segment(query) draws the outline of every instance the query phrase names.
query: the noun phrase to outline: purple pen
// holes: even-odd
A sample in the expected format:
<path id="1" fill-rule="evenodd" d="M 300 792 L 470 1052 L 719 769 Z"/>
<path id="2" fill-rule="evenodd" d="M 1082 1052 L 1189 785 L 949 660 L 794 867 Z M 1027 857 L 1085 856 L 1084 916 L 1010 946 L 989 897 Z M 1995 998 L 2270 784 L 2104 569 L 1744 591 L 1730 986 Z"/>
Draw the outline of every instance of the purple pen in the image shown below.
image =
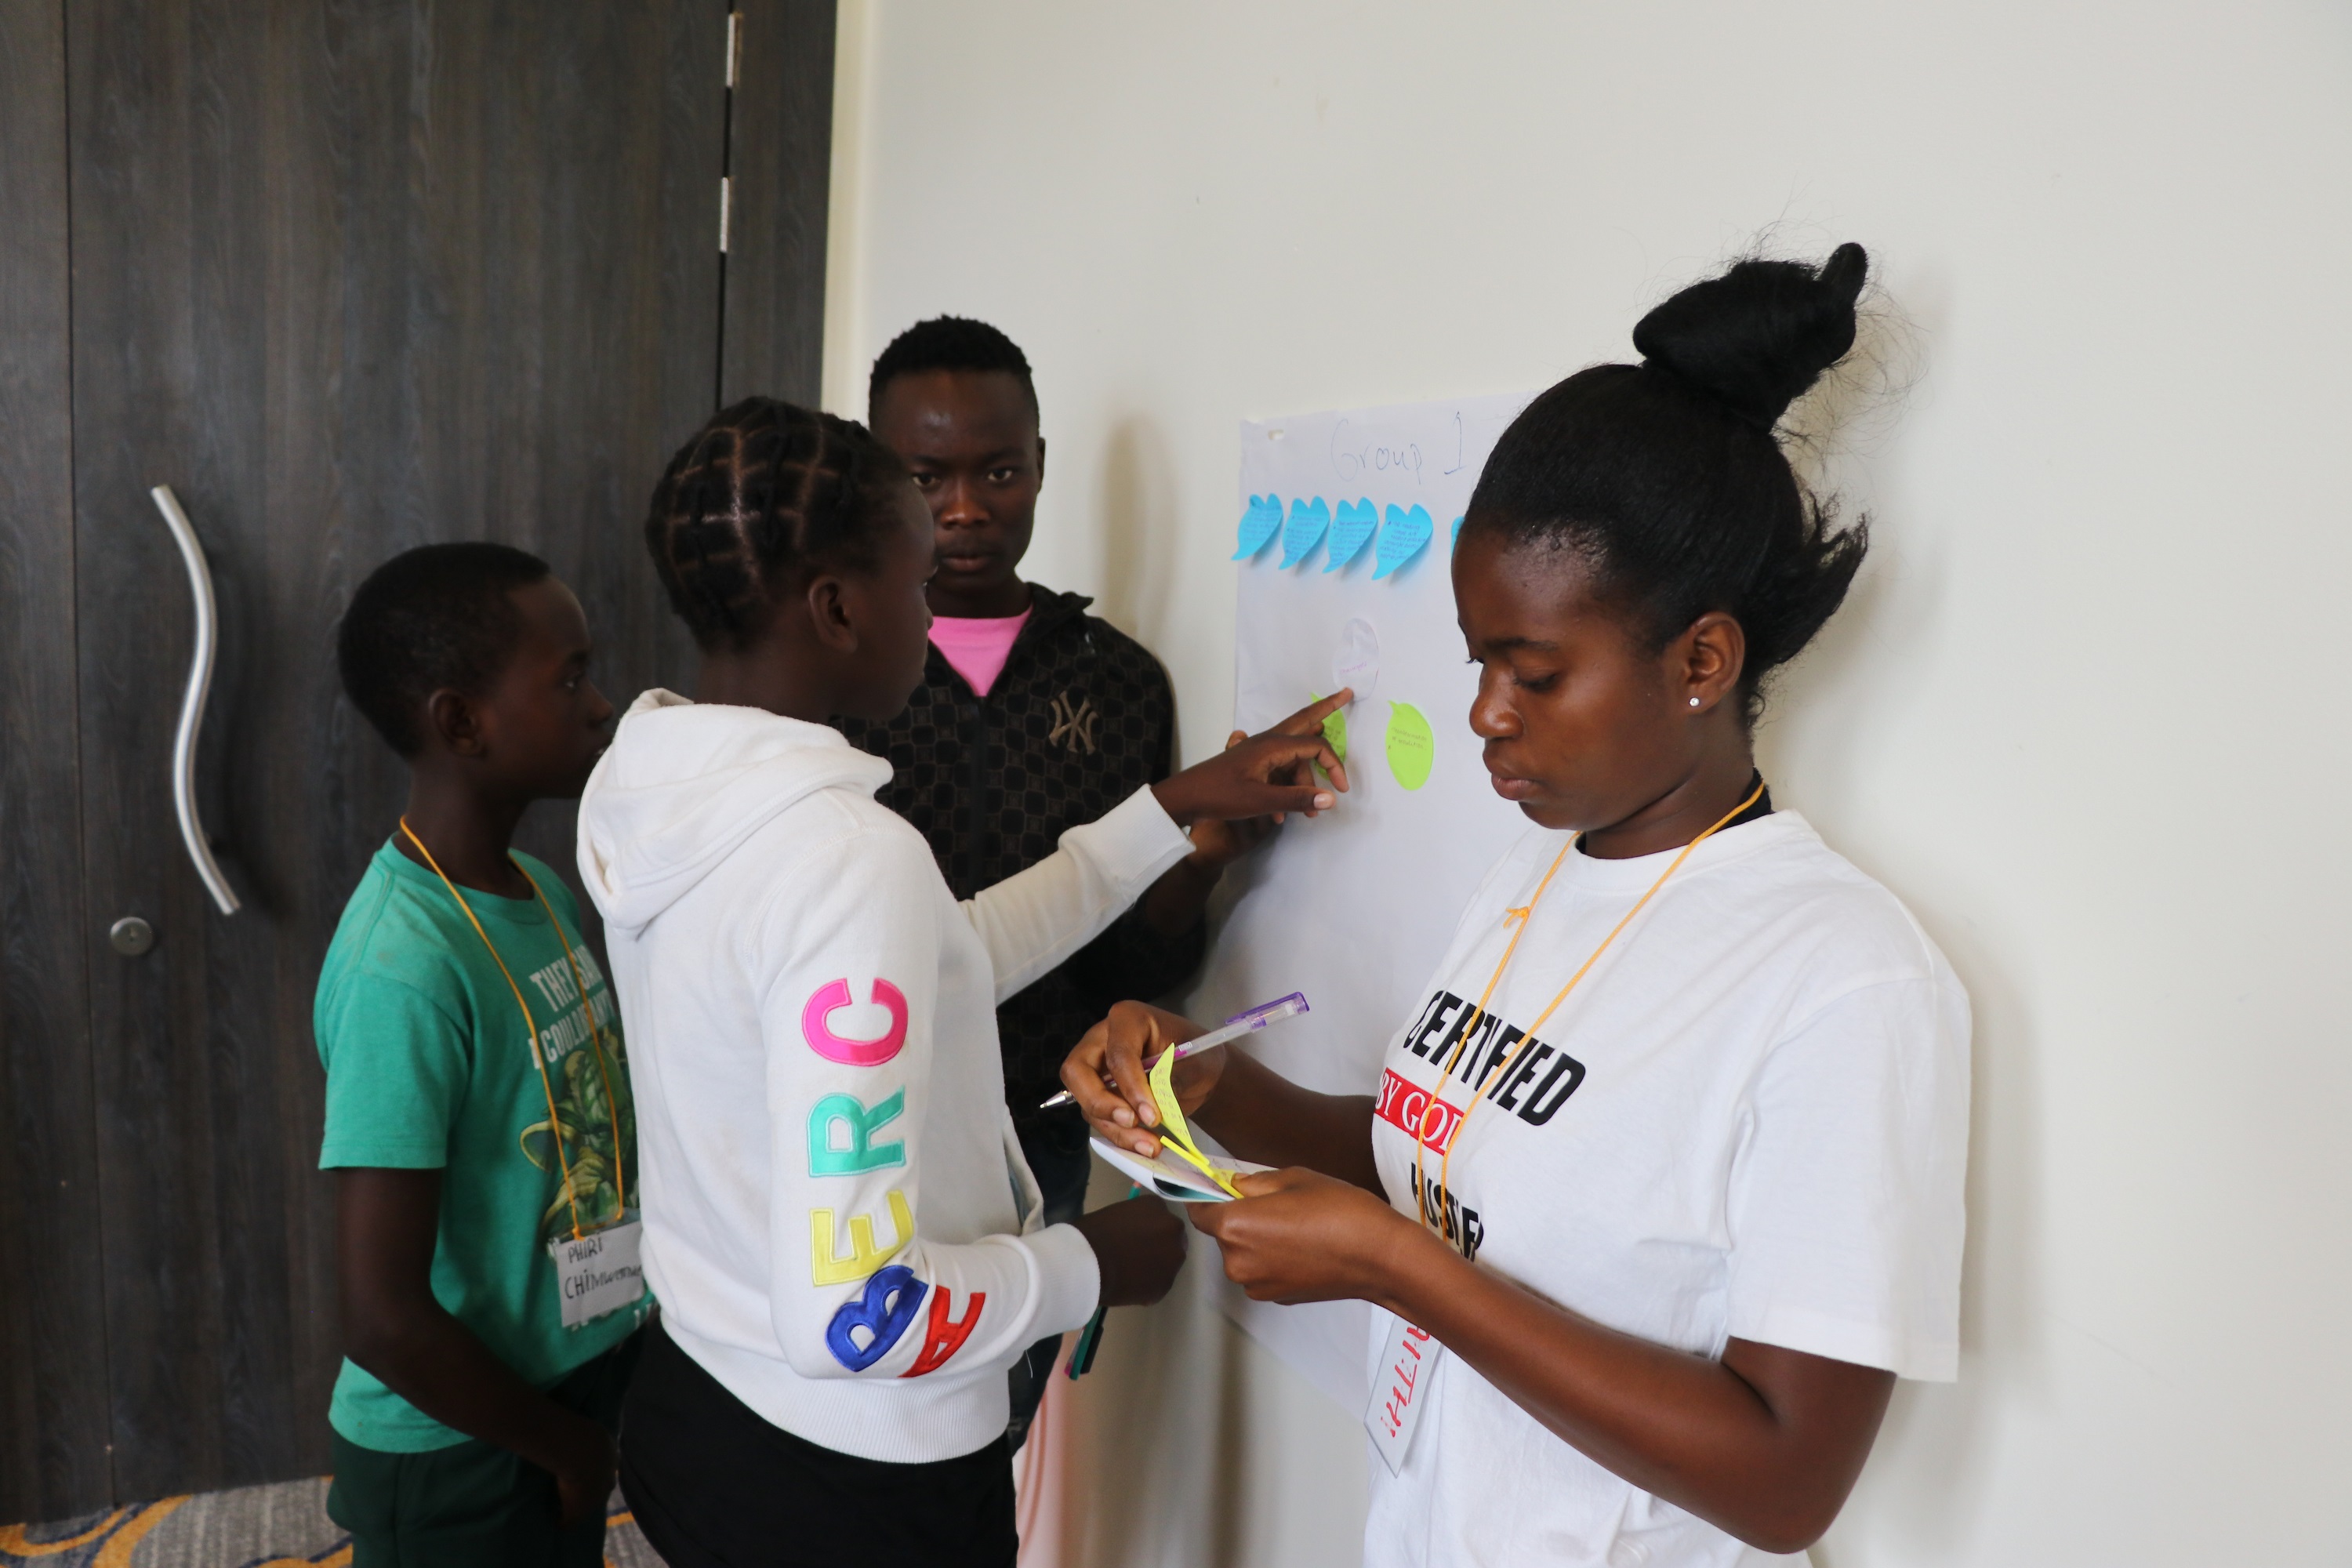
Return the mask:
<path id="1" fill-rule="evenodd" d="M 1172 1047 L 1178 1060 L 1200 1052 L 1226 1043 L 1286 1018 L 1311 1011 L 1303 993 L 1294 993 L 1234 1016 L 1220 1027 Z M 1070 1102 L 1073 1097 L 1066 1089 L 1042 1102 L 1041 1110 Z"/>
<path id="2" fill-rule="evenodd" d="M 1218 1028 L 1192 1040 L 1180 1043 L 1173 1048 L 1176 1058 L 1181 1060 L 1193 1054 L 1225 1043 L 1284 1019 L 1311 1010 L 1302 992 L 1292 994 L 1235 1015 Z"/>

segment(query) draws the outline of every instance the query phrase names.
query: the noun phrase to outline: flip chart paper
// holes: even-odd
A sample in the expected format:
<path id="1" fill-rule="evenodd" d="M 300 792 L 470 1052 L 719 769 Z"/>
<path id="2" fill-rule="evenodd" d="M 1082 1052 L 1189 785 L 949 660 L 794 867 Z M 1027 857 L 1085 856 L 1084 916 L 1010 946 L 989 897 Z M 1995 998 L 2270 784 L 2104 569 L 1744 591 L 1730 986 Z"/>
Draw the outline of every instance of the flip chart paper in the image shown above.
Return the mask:
<path id="1" fill-rule="evenodd" d="M 1528 397 L 1517 395 L 1314 414 L 1243 423 L 1237 508 L 1254 494 L 1369 500 L 1381 510 L 1381 532 L 1344 571 L 1281 571 L 1272 550 L 1232 567 L 1237 581 L 1235 726 L 1259 731 L 1333 686 L 1334 657 L 1352 619 L 1378 629 L 1378 699 L 1347 710 L 1351 792 L 1312 820 L 1295 814 L 1267 845 L 1227 871 L 1235 901 L 1184 1011 L 1198 1018 L 1223 1017 L 1272 995 L 1302 989 L 1316 1009 L 1240 1047 L 1313 1090 L 1375 1095 L 1383 1051 L 1414 1010 L 1478 881 L 1508 843 L 1529 826 L 1515 806 L 1494 795 L 1466 719 L 1477 674 L 1465 660 L 1450 584 L 1451 521 L 1463 513 L 1488 452 Z M 1342 1302 L 1288 1308 L 1250 1302 L 1218 1278 L 1223 1310 L 1353 1415 L 1366 1407 L 1371 1327 L 1365 1306 Z M 1389 760 L 1394 702 L 1413 710 L 1428 730 L 1425 776 L 1408 790 Z"/>
<path id="2" fill-rule="evenodd" d="M 1352 692 L 1351 706 L 1368 702 L 1377 689 L 1380 675 L 1380 645 L 1377 632 L 1370 621 L 1360 616 L 1349 619 L 1342 629 L 1339 647 L 1333 657 L 1332 676 L 1335 689 L 1347 689 Z"/>

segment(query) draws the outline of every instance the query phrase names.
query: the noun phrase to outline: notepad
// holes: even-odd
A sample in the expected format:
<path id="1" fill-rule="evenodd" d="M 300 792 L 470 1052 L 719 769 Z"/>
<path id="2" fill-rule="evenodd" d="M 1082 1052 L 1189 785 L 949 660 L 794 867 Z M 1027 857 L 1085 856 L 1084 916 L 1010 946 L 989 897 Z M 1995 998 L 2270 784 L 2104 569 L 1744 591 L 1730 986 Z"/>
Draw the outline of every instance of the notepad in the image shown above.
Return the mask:
<path id="1" fill-rule="evenodd" d="M 1106 1160 L 1135 1179 L 1146 1191 L 1180 1202 L 1228 1202 L 1239 1196 L 1232 1178 L 1273 1168 L 1246 1162 L 1223 1163 L 1198 1146 L 1172 1088 L 1172 1073 L 1179 1053 L 1171 1048 L 1162 1053 L 1150 1071 L 1149 1081 L 1159 1113 L 1160 1149 L 1150 1161 L 1095 1138 L 1093 1146 Z"/>
<path id="2" fill-rule="evenodd" d="M 1145 1192 L 1173 1201 L 1187 1203 L 1229 1203 L 1235 1195 L 1213 1181 L 1210 1175 L 1190 1163 L 1164 1142 L 1156 1158 L 1150 1160 L 1095 1138 L 1091 1146 L 1104 1160 L 1134 1180 Z M 1235 1161 L 1229 1163 L 1213 1162 L 1228 1178 L 1273 1168 L 1251 1163 Z"/>

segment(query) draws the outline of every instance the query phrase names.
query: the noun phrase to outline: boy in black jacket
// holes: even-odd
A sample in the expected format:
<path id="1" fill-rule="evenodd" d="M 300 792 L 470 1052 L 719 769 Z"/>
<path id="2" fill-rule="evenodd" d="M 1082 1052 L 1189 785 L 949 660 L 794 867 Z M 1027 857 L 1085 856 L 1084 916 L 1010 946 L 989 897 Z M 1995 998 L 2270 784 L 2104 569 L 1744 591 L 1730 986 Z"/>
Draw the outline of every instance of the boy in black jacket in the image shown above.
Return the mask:
<path id="1" fill-rule="evenodd" d="M 924 833 L 950 886 L 962 899 L 1049 856 L 1066 829 L 1096 820 L 1135 791 L 1173 772 L 1175 729 L 1172 690 L 1158 660 L 1135 641 L 1086 610 L 1091 600 L 1021 581 L 1016 569 L 1030 542 L 1045 455 L 1026 356 L 998 330 L 979 321 L 941 316 L 902 332 L 875 362 L 869 384 L 869 425 L 908 464 L 932 510 L 939 557 L 928 600 L 935 618 L 925 682 L 902 715 L 886 725 L 837 721 L 853 742 L 894 763 L 895 778 L 877 796 Z M 1090 1163 L 1083 1122 L 1070 1106 L 1041 1114 L 1068 1049 L 1119 999 L 1162 996 L 1190 977 L 1204 952 L 1203 908 L 1224 866 L 1263 837 L 1264 824 L 1201 824 L 1192 830 L 1196 849 L 1097 940 L 999 1007 L 1007 1103 L 1054 1224 L 1081 1213 Z M 1045 1341 L 1013 1369 L 1012 1438 L 1020 1444 L 1059 1346 Z"/>

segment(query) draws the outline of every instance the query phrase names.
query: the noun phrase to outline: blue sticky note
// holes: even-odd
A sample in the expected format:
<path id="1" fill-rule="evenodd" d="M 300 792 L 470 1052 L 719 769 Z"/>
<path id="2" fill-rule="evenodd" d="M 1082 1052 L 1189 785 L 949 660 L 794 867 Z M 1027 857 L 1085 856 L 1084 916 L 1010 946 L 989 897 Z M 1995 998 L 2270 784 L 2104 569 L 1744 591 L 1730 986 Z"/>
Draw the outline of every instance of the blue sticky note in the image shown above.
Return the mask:
<path id="1" fill-rule="evenodd" d="M 1309 553 L 1322 539 L 1331 521 L 1330 510 L 1325 500 L 1318 496 L 1310 501 L 1294 497 L 1288 521 L 1282 531 L 1283 554 L 1280 563 L 1283 568 L 1290 567 Z"/>
<path id="2" fill-rule="evenodd" d="M 1378 509 L 1368 498 L 1352 502 L 1342 500 L 1338 505 L 1329 537 L 1326 573 L 1340 569 L 1355 557 L 1374 534 L 1378 522 Z"/>
<path id="3" fill-rule="evenodd" d="M 1282 523 L 1283 509 L 1279 497 L 1270 493 L 1262 497 L 1253 494 L 1239 523 L 1238 546 L 1232 559 L 1236 561 L 1253 558 L 1271 541 Z"/>
<path id="4" fill-rule="evenodd" d="M 1409 511 L 1391 503 L 1386 510 L 1386 519 L 1377 542 L 1375 579 L 1385 577 L 1406 564 L 1427 545 L 1433 532 L 1433 521 L 1425 507 L 1416 503 Z"/>

